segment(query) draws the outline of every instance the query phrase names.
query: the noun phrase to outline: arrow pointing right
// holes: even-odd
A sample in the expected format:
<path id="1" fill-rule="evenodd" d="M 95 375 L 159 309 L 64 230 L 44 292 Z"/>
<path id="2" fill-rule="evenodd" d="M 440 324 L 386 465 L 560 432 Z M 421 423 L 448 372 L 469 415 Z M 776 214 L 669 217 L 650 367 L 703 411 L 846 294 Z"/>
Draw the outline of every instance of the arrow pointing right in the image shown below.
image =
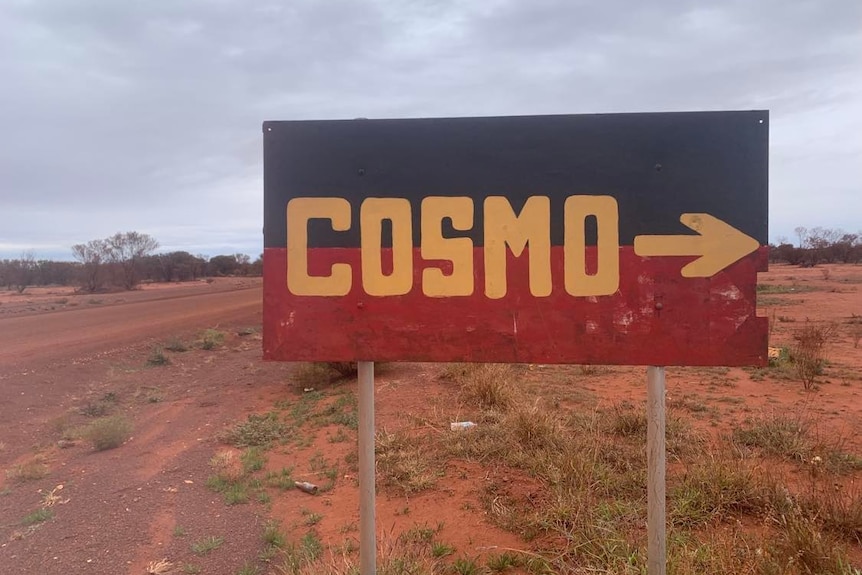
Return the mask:
<path id="1" fill-rule="evenodd" d="M 758 241 L 723 221 L 707 213 L 685 213 L 680 216 L 680 222 L 698 233 L 698 235 L 642 235 L 634 238 L 634 252 L 640 256 L 701 256 L 682 268 L 681 273 L 682 277 L 711 277 L 735 262 L 758 249 L 760 245 Z"/>

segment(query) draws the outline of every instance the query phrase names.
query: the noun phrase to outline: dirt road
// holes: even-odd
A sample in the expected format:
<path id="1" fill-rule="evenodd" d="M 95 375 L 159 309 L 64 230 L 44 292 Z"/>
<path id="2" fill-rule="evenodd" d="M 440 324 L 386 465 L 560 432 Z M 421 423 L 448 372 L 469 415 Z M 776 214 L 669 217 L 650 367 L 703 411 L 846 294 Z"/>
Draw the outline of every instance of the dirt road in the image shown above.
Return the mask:
<path id="1" fill-rule="evenodd" d="M 257 286 L 213 293 L 183 293 L 179 295 L 164 294 L 162 298 L 127 302 L 101 307 L 72 307 L 49 313 L 0 318 L 0 366 L 26 363 L 35 358 L 46 361 L 69 355 L 79 355 L 140 341 L 145 338 L 172 335 L 172 331 L 212 327 L 214 323 L 236 321 L 259 314 L 262 298 L 261 287 Z"/>

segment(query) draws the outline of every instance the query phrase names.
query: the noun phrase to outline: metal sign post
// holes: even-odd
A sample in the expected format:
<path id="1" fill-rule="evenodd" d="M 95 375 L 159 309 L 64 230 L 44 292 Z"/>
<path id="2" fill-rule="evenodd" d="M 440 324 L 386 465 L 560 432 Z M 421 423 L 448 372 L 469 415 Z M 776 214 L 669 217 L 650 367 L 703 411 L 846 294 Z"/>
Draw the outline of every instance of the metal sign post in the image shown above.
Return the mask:
<path id="1" fill-rule="evenodd" d="M 358 434 L 360 509 L 360 575 L 375 575 L 376 565 L 375 456 L 374 380 L 374 362 L 358 362 L 359 396 L 359 425 Z"/>
<path id="2" fill-rule="evenodd" d="M 666 485 L 666 438 L 665 433 L 666 423 L 665 400 L 665 367 L 647 367 L 647 436 L 648 492 L 648 575 L 666 575 L 666 501 L 665 497 Z"/>

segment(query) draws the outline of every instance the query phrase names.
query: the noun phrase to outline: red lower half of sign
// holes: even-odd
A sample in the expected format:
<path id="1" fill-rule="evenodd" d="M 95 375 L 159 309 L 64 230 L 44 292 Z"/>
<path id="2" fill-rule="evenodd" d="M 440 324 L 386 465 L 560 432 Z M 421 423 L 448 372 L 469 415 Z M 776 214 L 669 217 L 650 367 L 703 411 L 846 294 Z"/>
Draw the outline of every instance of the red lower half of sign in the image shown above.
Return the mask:
<path id="1" fill-rule="evenodd" d="M 631 247 L 621 247 L 619 288 L 613 295 L 582 297 L 569 296 L 564 286 L 563 248 L 553 247 L 551 257 L 552 294 L 538 298 L 530 292 L 529 255 L 507 256 L 507 294 L 498 300 L 486 297 L 482 248 L 474 249 L 474 295 L 450 297 L 429 297 L 422 292 L 422 276 L 425 268 L 440 268 L 439 263 L 422 261 L 418 249 L 414 250 L 413 287 L 409 294 L 394 296 L 369 296 L 363 289 L 360 249 L 346 248 L 313 248 L 308 250 L 308 272 L 325 276 L 333 263 L 348 263 L 352 269 L 352 288 L 343 296 L 295 296 L 288 291 L 286 249 L 266 248 L 264 256 L 264 359 L 290 361 L 398 361 L 548 363 L 640 365 L 763 365 L 767 360 L 768 319 L 756 316 L 756 272 L 765 269 L 766 247 L 759 250 L 709 278 L 682 278 L 679 271 L 692 257 L 647 258 L 635 255 Z"/>

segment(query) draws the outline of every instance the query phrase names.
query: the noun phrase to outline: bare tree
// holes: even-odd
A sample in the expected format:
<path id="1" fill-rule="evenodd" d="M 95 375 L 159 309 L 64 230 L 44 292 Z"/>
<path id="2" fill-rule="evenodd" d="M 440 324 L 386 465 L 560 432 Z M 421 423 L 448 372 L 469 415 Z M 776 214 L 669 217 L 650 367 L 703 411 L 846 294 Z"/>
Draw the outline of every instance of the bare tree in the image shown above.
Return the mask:
<path id="1" fill-rule="evenodd" d="M 808 231 L 806 227 L 802 226 L 797 226 L 794 230 L 799 240 L 798 248 L 804 248 L 807 240 L 808 235 Z"/>
<path id="2" fill-rule="evenodd" d="M 22 255 L 20 259 L 10 261 L 10 277 L 11 283 L 15 288 L 18 293 L 23 293 L 28 286 L 34 283 L 34 278 L 37 271 L 37 265 L 33 251 L 25 251 Z"/>
<path id="3" fill-rule="evenodd" d="M 73 257 L 82 264 L 83 274 L 83 288 L 92 293 L 96 291 L 102 286 L 102 272 L 109 255 L 109 247 L 106 240 L 92 240 L 84 244 L 77 244 L 72 247 Z"/>
<path id="4" fill-rule="evenodd" d="M 122 272 L 122 286 L 129 290 L 133 289 L 137 286 L 139 279 L 139 267 L 141 259 L 151 254 L 159 247 L 159 243 L 149 235 L 132 231 L 124 233 L 117 233 L 106 240 L 109 247 L 109 256 L 111 261 L 118 264 Z"/>

